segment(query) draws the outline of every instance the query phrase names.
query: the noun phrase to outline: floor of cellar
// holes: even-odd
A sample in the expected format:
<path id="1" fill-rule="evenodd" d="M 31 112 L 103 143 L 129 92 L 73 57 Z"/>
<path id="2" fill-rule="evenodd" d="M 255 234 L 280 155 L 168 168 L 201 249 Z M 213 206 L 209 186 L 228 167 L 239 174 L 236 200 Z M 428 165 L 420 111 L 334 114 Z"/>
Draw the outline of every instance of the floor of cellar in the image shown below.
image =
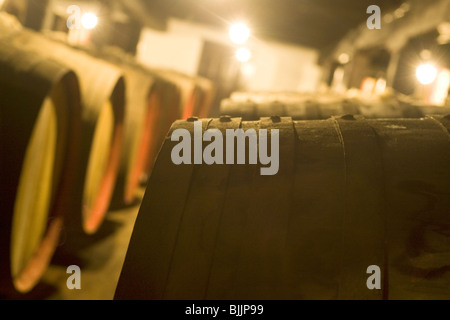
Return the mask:
<path id="1" fill-rule="evenodd" d="M 87 240 L 81 240 L 79 246 L 80 250 L 62 253 L 57 251 L 51 264 L 41 281 L 31 293 L 8 298 L 18 300 L 112 300 L 113 298 L 135 222 L 145 190 L 143 187 L 139 192 L 135 204 L 129 207 L 110 211 L 106 217 L 103 225 L 99 232 Z M 81 289 L 68 290 L 67 281 L 71 274 L 67 274 L 67 268 L 72 265 L 79 265 L 81 272 Z"/>

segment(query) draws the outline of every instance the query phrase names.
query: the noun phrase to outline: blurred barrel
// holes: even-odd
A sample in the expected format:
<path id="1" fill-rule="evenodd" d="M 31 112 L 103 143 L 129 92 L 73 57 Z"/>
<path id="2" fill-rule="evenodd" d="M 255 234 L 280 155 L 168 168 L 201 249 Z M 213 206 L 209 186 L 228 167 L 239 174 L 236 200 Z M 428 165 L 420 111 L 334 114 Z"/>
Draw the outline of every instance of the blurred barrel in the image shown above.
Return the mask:
<path id="1" fill-rule="evenodd" d="M 349 100 L 344 101 L 342 100 L 312 100 L 308 98 L 303 98 L 296 101 L 281 101 L 277 100 L 260 102 L 248 101 L 234 101 L 230 99 L 222 101 L 221 106 L 221 114 L 236 117 L 242 117 L 244 121 L 253 121 L 265 116 L 289 116 L 296 120 L 313 120 L 326 119 L 334 115 L 355 114 L 360 114 L 360 110 L 356 104 Z"/>
<path id="2" fill-rule="evenodd" d="M 162 128 L 161 122 L 164 117 L 164 110 L 162 108 L 162 86 L 156 79 L 145 73 L 130 66 L 122 66 L 125 73 L 125 77 L 127 86 L 127 107 L 125 139 L 121 169 L 119 173 L 119 177 L 116 190 L 119 190 L 119 195 L 127 205 L 131 203 L 136 195 L 136 191 L 139 185 L 142 175 L 147 173 L 146 168 L 147 164 L 152 158 L 156 158 L 157 148 Z"/>
<path id="3" fill-rule="evenodd" d="M 148 178 L 152 171 L 157 155 L 172 124 L 176 120 L 181 119 L 192 113 L 197 99 L 198 92 L 190 78 L 180 73 L 169 70 L 156 69 L 140 65 L 142 71 L 151 75 L 158 79 L 158 85 L 161 96 L 161 112 L 158 121 L 159 129 L 150 153 L 147 159 L 143 173 L 140 180 L 142 185 L 146 185 Z"/>
<path id="4" fill-rule="evenodd" d="M 131 68 L 135 74 L 139 74 L 142 78 L 152 79 L 153 84 L 147 100 L 148 111 L 144 125 L 148 134 L 141 136 L 138 149 L 139 155 L 134 166 L 135 173 L 132 179 L 132 188 L 135 189 L 138 182 L 145 185 L 150 174 L 159 151 L 170 128 L 172 123 L 181 117 L 182 107 L 181 109 L 182 97 L 182 93 L 178 83 L 173 81 L 172 77 L 168 77 L 166 73 L 143 66 L 135 62 L 125 62 L 125 70 Z M 134 95 L 134 90 L 135 86 L 131 82 L 131 88 L 127 90 L 129 94 Z M 132 201 L 131 190 L 126 197 L 127 202 Z M 139 119 L 136 115 L 130 116 Z"/>
<path id="5" fill-rule="evenodd" d="M 172 161 L 172 152 L 179 142 L 170 140 L 176 129 L 188 130 L 193 141 L 195 121 L 178 121 L 174 124 L 158 157 L 134 229 L 114 299 L 222 300 L 375 299 L 450 299 L 450 218 L 450 118 L 396 119 L 371 120 L 356 116 L 347 115 L 319 121 L 294 121 L 290 118 L 271 117 L 245 123 L 239 118 L 201 119 L 202 132 L 208 129 L 220 130 L 224 135 L 225 129 L 269 130 L 269 141 L 279 136 L 279 172 L 272 176 L 260 176 L 261 165 L 245 164 L 241 165 L 175 165 Z M 369 290 L 373 266 L 379 266 L 380 290 Z M 225 160 L 227 150 L 222 151 Z M 203 148 L 210 147 L 205 141 Z"/>
<path id="6" fill-rule="evenodd" d="M 368 118 L 419 118 L 429 114 L 445 114 L 450 112 L 449 108 L 424 108 L 416 105 L 404 103 L 391 96 L 373 98 L 349 97 L 338 95 L 320 95 L 285 93 L 278 94 L 270 93 L 234 93 L 231 98 L 223 100 L 221 104 L 221 115 L 229 115 L 233 117 L 241 117 L 246 121 L 258 120 L 260 117 L 275 116 L 284 116 L 291 117 L 295 120 L 323 120 L 333 116 L 346 115 L 344 114 L 362 115 Z"/>
<path id="7" fill-rule="evenodd" d="M 82 116 L 83 124 L 82 156 L 80 170 L 76 173 L 79 178 L 78 189 L 82 191 L 81 200 L 82 209 L 81 226 L 86 233 L 95 233 L 103 222 L 111 201 L 119 169 L 124 132 L 125 88 L 124 80 L 121 71 L 112 65 L 58 42 L 50 40 L 39 34 L 28 30 L 14 31 L 0 29 L 0 39 L 24 50 L 58 61 L 74 70 L 79 78 L 82 96 L 83 110 Z"/>
<path id="8" fill-rule="evenodd" d="M 195 106 L 197 91 L 195 84 L 190 77 L 178 72 L 170 70 L 157 69 L 156 71 L 159 75 L 175 85 L 179 91 L 179 109 L 177 114 L 176 119 L 187 119 L 193 115 Z"/>
<path id="9" fill-rule="evenodd" d="M 400 94 L 396 94 L 396 98 L 400 104 L 413 106 L 415 108 L 420 110 L 423 114 L 428 115 L 445 115 L 450 114 L 450 106 L 449 104 L 443 105 L 434 105 L 428 104 L 422 101 L 419 101 L 413 97 Z"/>
<path id="10" fill-rule="evenodd" d="M 196 77 L 187 75 L 182 73 L 171 70 L 155 69 L 154 72 L 156 72 L 162 77 L 176 85 L 180 93 L 180 109 L 179 116 L 175 119 L 183 119 L 185 120 L 193 116 L 202 117 L 208 116 L 210 112 L 214 96 L 214 87 L 211 81 L 205 78 L 196 76 Z"/>
<path id="11" fill-rule="evenodd" d="M 113 199 L 113 205 L 119 206 L 123 204 L 127 205 L 133 202 L 143 174 L 145 176 L 148 165 L 152 158 L 156 158 L 158 147 L 161 143 L 158 140 L 168 132 L 161 133 L 165 126 L 162 123 L 169 112 L 169 108 L 163 108 L 164 85 L 158 77 L 140 67 L 132 61 L 129 61 L 127 56 L 123 53 L 112 48 L 111 51 L 107 50 L 101 53 L 93 53 L 102 59 L 106 60 L 121 69 L 124 75 L 124 79 L 126 84 L 126 103 L 124 141 L 121 162 Z"/>
<path id="12" fill-rule="evenodd" d="M 126 83 L 126 122 L 124 150 L 114 199 L 122 203 L 125 199 L 125 204 L 131 203 L 134 198 L 136 189 L 139 183 L 145 184 L 164 139 L 173 122 L 181 117 L 182 107 L 182 99 L 180 85 L 169 72 L 151 68 L 138 63 L 134 57 L 117 47 L 106 47 L 98 51 L 90 51 L 88 52 L 115 65 L 123 70 Z"/>
<path id="13" fill-rule="evenodd" d="M 360 114 L 367 118 L 419 118 L 430 114 L 439 115 L 445 115 L 450 113 L 450 107 L 427 105 L 416 101 L 412 98 L 406 97 L 397 93 L 392 93 L 379 96 L 372 96 L 337 94 L 330 93 L 326 94 L 320 94 L 293 92 L 280 92 L 262 91 L 260 92 L 234 92 L 229 99 L 222 100 L 221 109 L 221 115 L 228 115 L 236 117 L 242 117 L 245 121 L 257 120 L 261 117 L 274 115 L 291 117 L 295 120 L 315 120 L 326 119 L 332 116 L 351 114 Z"/>
<path id="14" fill-rule="evenodd" d="M 102 54 L 108 61 L 112 61 L 124 69 L 130 86 L 126 91 L 134 97 L 129 97 L 135 101 L 129 109 L 134 115 L 128 114 L 126 118 L 132 117 L 136 119 L 142 118 L 135 113 L 136 98 L 140 100 L 139 94 L 136 94 L 137 86 L 145 86 L 145 77 L 153 79 L 154 87 L 151 94 L 149 106 L 157 104 L 157 108 L 152 107 L 152 115 L 148 114 L 146 127 L 152 130 L 152 134 L 140 142 L 139 155 L 132 167 L 134 172 L 130 177 L 130 188 L 125 197 L 125 202 L 130 203 L 133 199 L 134 191 L 138 182 L 145 185 L 148 177 L 151 172 L 158 153 L 173 122 L 179 119 L 186 119 L 195 115 L 207 116 L 210 111 L 214 94 L 214 88 L 210 80 L 200 77 L 192 77 L 175 71 L 151 68 L 140 64 L 124 54 L 108 48 Z M 142 81 L 131 80 L 130 68 L 135 75 L 139 72 Z M 127 127 L 134 124 L 128 122 Z M 119 179 L 118 189 L 121 184 Z"/>
<path id="15" fill-rule="evenodd" d="M 197 85 L 200 97 L 198 97 L 197 101 L 197 106 L 194 110 L 193 116 L 196 116 L 200 118 L 204 118 L 211 117 L 212 109 L 213 104 L 216 92 L 216 89 L 214 85 L 210 80 L 203 77 L 194 77 L 195 81 Z"/>
<path id="16" fill-rule="evenodd" d="M 260 102 L 264 102 L 268 100 L 275 100 L 279 99 L 283 101 L 295 101 L 302 97 L 304 99 L 309 98 L 313 98 L 318 95 L 304 92 L 276 91 L 237 91 L 230 94 L 230 99 L 234 101 L 244 102 L 249 100 L 260 103 Z M 329 96 L 339 97 L 343 95 L 337 94 L 329 94 Z"/>
<path id="17" fill-rule="evenodd" d="M 172 123 L 180 117 L 179 112 L 179 108 L 181 99 L 181 95 L 178 86 L 157 72 L 151 69 L 143 68 L 144 72 L 147 72 L 156 78 L 158 82 L 157 89 L 160 94 L 160 101 L 161 111 L 158 118 L 156 138 L 152 140 L 154 142 L 151 147 L 150 153 L 147 159 L 143 176 L 141 178 L 141 183 L 145 185 L 147 183 L 148 177 L 151 173 L 158 154 Z"/>
<path id="18" fill-rule="evenodd" d="M 0 295 L 13 295 L 17 292 L 26 293 L 34 288 L 45 272 L 59 244 L 61 232 L 71 213 L 72 197 L 76 181 L 74 176 L 66 173 L 78 170 L 78 156 L 80 151 L 81 111 L 80 91 L 76 75 L 68 68 L 43 55 L 14 46 L 0 38 L 0 201 L 1 205 L 0 220 Z"/>

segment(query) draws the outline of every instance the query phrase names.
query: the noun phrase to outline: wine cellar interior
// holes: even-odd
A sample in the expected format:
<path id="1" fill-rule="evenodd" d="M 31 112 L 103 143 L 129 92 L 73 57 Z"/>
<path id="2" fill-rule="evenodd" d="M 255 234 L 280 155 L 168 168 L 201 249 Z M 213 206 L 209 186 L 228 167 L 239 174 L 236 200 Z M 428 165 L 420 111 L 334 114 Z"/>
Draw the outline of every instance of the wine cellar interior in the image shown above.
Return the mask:
<path id="1" fill-rule="evenodd" d="M 214 0 L 0 0 L 0 300 L 450 300 L 450 0 Z"/>

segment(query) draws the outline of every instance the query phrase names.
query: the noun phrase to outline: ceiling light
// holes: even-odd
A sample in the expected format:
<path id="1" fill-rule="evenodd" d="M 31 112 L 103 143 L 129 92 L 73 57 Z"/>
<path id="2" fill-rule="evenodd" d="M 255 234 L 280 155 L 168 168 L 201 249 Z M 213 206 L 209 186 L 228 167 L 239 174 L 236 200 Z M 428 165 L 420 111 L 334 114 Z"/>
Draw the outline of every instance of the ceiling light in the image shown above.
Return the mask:
<path id="1" fill-rule="evenodd" d="M 236 52 L 236 59 L 241 62 L 247 62 L 250 60 L 252 55 L 250 51 L 246 48 L 239 48 Z"/>
<path id="2" fill-rule="evenodd" d="M 349 54 L 345 53 L 341 53 L 343 54 L 340 54 L 338 58 L 338 62 L 343 65 L 347 64 L 350 60 L 350 58 Z"/>
<path id="3" fill-rule="evenodd" d="M 254 76 L 254 75 L 256 71 L 255 66 L 250 63 L 244 63 L 241 68 L 241 71 L 244 76 L 249 78 Z"/>
<path id="4" fill-rule="evenodd" d="M 82 26 L 86 29 L 90 30 L 95 28 L 97 26 L 98 22 L 98 16 L 93 13 L 87 13 L 83 15 L 81 20 Z"/>
<path id="5" fill-rule="evenodd" d="M 431 64 L 427 63 L 428 64 L 423 64 L 418 67 L 416 71 L 416 75 L 419 82 L 424 85 L 428 85 L 434 82 L 436 79 L 438 72 L 437 68 Z"/>
<path id="6" fill-rule="evenodd" d="M 250 35 L 250 29 L 243 23 L 238 23 L 232 25 L 229 30 L 229 35 L 231 40 L 236 44 L 243 44 L 249 39 Z"/>

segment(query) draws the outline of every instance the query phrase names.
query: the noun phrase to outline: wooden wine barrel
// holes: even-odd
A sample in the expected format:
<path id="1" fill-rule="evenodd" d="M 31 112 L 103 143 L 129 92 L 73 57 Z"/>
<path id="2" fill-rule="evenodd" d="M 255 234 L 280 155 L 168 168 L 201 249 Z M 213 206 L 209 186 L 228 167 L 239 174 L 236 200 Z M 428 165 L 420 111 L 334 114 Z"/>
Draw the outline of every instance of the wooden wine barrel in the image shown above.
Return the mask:
<path id="1" fill-rule="evenodd" d="M 131 204 L 134 198 L 138 184 L 145 184 L 150 173 L 159 150 L 169 129 L 174 121 L 180 118 L 180 108 L 181 102 L 180 89 L 176 83 L 162 71 L 153 69 L 138 63 L 134 57 L 117 47 L 106 47 L 99 50 L 87 50 L 90 54 L 114 64 L 123 71 L 126 83 L 126 121 L 124 150 L 113 202 L 116 205 Z"/>
<path id="2" fill-rule="evenodd" d="M 423 114 L 428 115 L 438 115 L 442 116 L 445 115 L 450 114 L 450 106 L 449 104 L 443 105 L 433 105 L 429 104 L 419 101 L 413 97 L 397 94 L 396 98 L 400 104 L 413 106 L 415 108 L 421 111 Z"/>
<path id="3" fill-rule="evenodd" d="M 147 165 L 151 158 L 156 158 L 157 147 L 163 143 L 159 141 L 162 135 L 164 115 L 163 102 L 163 85 L 157 78 L 141 69 L 129 64 L 115 61 L 117 62 L 113 63 L 123 71 L 126 84 L 126 108 L 124 141 L 119 173 L 116 184 L 113 202 L 127 205 L 133 202 L 143 174 L 146 174 Z"/>
<path id="4" fill-rule="evenodd" d="M 230 94 L 230 99 L 234 101 L 244 102 L 249 100 L 260 103 L 269 100 L 276 100 L 278 99 L 284 101 L 297 101 L 300 99 L 312 99 L 318 96 L 315 93 L 283 91 L 237 91 Z M 330 93 L 326 96 L 331 97 L 342 98 L 342 94 L 334 94 Z M 323 93 L 319 96 L 323 97 Z"/>
<path id="5" fill-rule="evenodd" d="M 277 136 L 272 130 L 279 130 L 279 172 L 272 176 L 261 176 L 260 169 L 264 165 L 217 165 L 175 165 L 170 156 L 179 142 L 170 140 L 176 129 L 186 129 L 194 140 L 194 121 L 178 121 L 174 124 L 158 157 L 134 229 L 114 299 L 222 300 L 377 299 L 450 299 L 450 218 L 450 117 L 414 119 L 365 119 L 359 116 L 346 115 L 318 121 L 296 121 L 282 117 L 262 118 L 258 121 L 244 122 L 239 118 L 201 119 L 202 130 L 217 129 L 223 133 L 226 129 L 267 129 L 272 139 Z M 379 278 L 380 290 L 371 286 L 376 284 Z M 373 266 L 379 267 L 378 273 L 373 273 Z"/>
<path id="6" fill-rule="evenodd" d="M 234 92 L 230 98 L 222 101 L 220 111 L 221 115 L 229 115 L 235 117 L 241 117 L 246 121 L 258 120 L 260 117 L 275 116 L 286 116 L 291 117 L 295 120 L 322 120 L 327 119 L 332 116 L 336 116 L 348 114 L 362 115 L 366 118 L 419 118 L 430 114 L 443 115 L 450 113 L 450 107 L 429 106 L 418 103 L 411 99 L 406 100 L 398 95 L 388 95 L 376 97 L 365 97 L 359 96 L 351 97 L 344 95 L 333 94 L 323 95 L 307 93 L 283 92 Z"/>
<path id="7" fill-rule="evenodd" d="M 197 103 L 192 116 L 196 116 L 200 118 L 206 118 L 211 116 L 213 103 L 216 92 L 216 89 L 212 81 L 203 77 L 194 77 L 195 81 L 198 88 L 199 95 L 200 95 L 197 99 Z"/>
<path id="8" fill-rule="evenodd" d="M 201 77 L 192 77 L 170 70 L 156 69 L 141 65 L 131 58 L 114 50 L 115 54 L 110 51 L 102 54 L 110 61 L 111 59 L 122 67 L 134 69 L 134 72 L 138 72 L 154 79 L 155 86 L 155 90 L 153 90 L 151 100 L 158 101 L 159 107 L 151 117 L 153 122 L 147 126 L 153 129 L 150 146 L 146 146 L 147 150 L 139 153 L 144 157 L 141 157 L 138 164 L 133 167 L 135 171 L 132 181 L 133 190 L 138 182 L 145 185 L 148 177 L 152 169 L 158 153 L 173 122 L 179 119 L 188 118 L 196 114 L 207 115 L 210 111 L 211 106 L 214 94 L 214 87 L 210 81 Z M 128 203 L 132 201 L 134 193 L 129 191 L 125 201 Z M 127 92 L 134 92 L 134 86 L 131 85 L 132 88 Z M 142 148 L 147 143 L 143 140 Z"/>
<path id="9" fill-rule="evenodd" d="M 182 94 L 178 85 L 171 80 L 170 77 L 167 77 L 162 73 L 160 71 L 141 66 L 143 72 L 155 77 L 157 83 L 155 91 L 159 96 L 160 110 L 159 114 L 154 118 L 157 120 L 157 127 L 155 127 L 155 135 L 151 145 L 149 148 L 149 152 L 144 167 L 143 173 L 141 176 L 140 183 L 145 186 L 147 184 L 148 178 L 151 173 L 158 154 L 166 136 L 173 122 L 181 117 L 180 109 L 182 98 Z"/>
<path id="10" fill-rule="evenodd" d="M 202 92 L 197 83 L 194 77 L 191 77 L 176 71 L 171 70 L 157 69 L 153 71 L 158 73 L 158 75 L 162 77 L 168 81 L 173 83 L 178 89 L 180 93 L 180 99 L 179 114 L 175 119 L 186 119 L 196 115 L 196 113 L 200 111 L 201 107 L 201 98 Z"/>
<path id="11" fill-rule="evenodd" d="M 253 121 L 258 119 L 263 116 L 289 116 L 296 120 L 315 120 L 326 119 L 333 115 L 356 114 L 361 114 L 357 105 L 348 100 L 346 101 L 341 100 L 337 101 L 320 101 L 307 99 L 303 99 L 296 101 L 285 102 L 276 100 L 257 103 L 252 101 L 238 102 L 228 99 L 222 101 L 220 111 L 222 115 L 228 115 L 234 117 L 242 117 L 244 121 Z"/>
<path id="12" fill-rule="evenodd" d="M 136 129 L 142 128 L 136 136 L 129 140 L 130 145 L 134 149 L 131 149 L 132 158 L 129 157 L 127 181 L 125 192 L 125 203 L 129 204 L 133 201 L 142 176 L 147 173 L 146 168 L 147 164 L 156 158 L 158 149 L 162 143 L 161 138 L 164 128 L 164 111 L 162 107 L 163 97 L 163 85 L 155 79 L 144 73 L 140 73 L 140 76 L 133 78 L 141 83 L 136 85 L 142 88 L 142 83 L 149 82 L 142 90 L 138 90 L 131 81 L 128 82 L 132 88 L 136 88 L 136 90 L 128 90 L 128 95 L 135 97 L 129 99 L 130 106 L 128 116 L 129 121 L 127 125 L 129 131 L 133 126 L 136 135 Z M 143 104 L 143 108 L 138 112 L 139 103 Z M 128 154 L 126 149 L 123 154 Z M 138 96 L 141 91 L 141 97 Z"/>
<path id="13" fill-rule="evenodd" d="M 293 96 L 276 98 L 272 95 L 267 98 L 263 95 L 254 100 L 241 100 L 225 99 L 221 104 L 221 114 L 236 117 L 241 117 L 246 121 L 258 120 L 260 117 L 275 116 L 286 116 L 291 117 L 295 120 L 322 120 L 327 119 L 332 116 L 336 116 L 348 114 L 363 115 L 367 118 L 418 118 L 426 115 L 421 109 L 413 105 L 401 103 L 392 98 L 363 99 L 340 96 L 311 97 L 310 95 Z"/>
<path id="14" fill-rule="evenodd" d="M 1 205 L 0 220 L 0 296 L 12 296 L 29 292 L 39 283 L 60 243 L 60 235 L 72 213 L 67 208 L 73 205 L 72 198 L 77 176 L 65 173 L 78 171 L 82 111 L 79 86 L 77 76 L 68 67 L 46 57 L 12 45 L 0 38 L 0 181 L 1 185 L 0 200 Z"/>
<path id="15" fill-rule="evenodd" d="M 119 169 L 124 132 L 125 88 L 124 80 L 120 70 L 112 65 L 66 45 L 49 39 L 37 33 L 27 30 L 5 33 L 0 30 L 0 39 L 26 50 L 60 62 L 74 70 L 79 78 L 82 96 L 83 110 L 82 118 L 83 120 L 82 161 L 78 174 L 80 180 L 78 189 L 82 190 L 81 201 L 82 209 L 81 226 L 85 232 L 90 234 L 95 233 L 102 224 L 110 204 L 112 197 Z"/>

